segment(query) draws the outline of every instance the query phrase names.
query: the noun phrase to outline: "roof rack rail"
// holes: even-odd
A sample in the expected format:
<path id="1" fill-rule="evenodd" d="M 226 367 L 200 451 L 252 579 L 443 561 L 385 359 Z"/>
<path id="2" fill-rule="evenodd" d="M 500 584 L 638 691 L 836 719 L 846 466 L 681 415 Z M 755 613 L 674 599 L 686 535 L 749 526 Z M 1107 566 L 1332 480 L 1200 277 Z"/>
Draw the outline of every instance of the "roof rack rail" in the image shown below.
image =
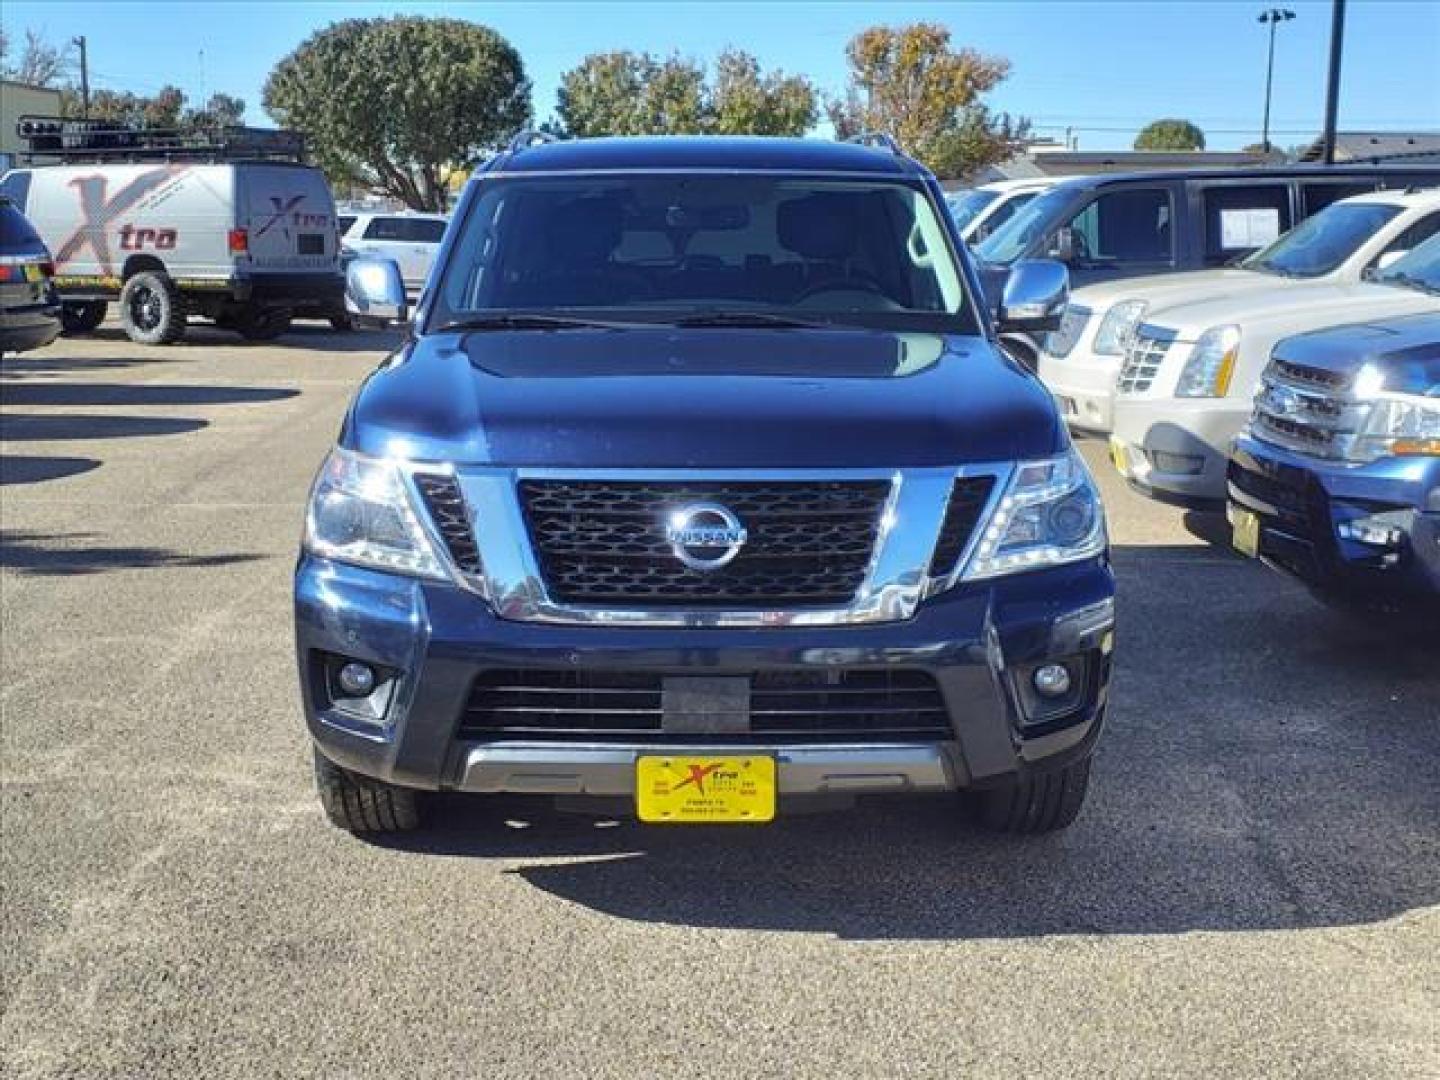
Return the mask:
<path id="1" fill-rule="evenodd" d="M 507 152 L 515 153 L 535 145 L 560 141 L 559 137 L 553 133 L 537 129 L 525 129 L 516 133 L 507 145 Z"/>
<path id="2" fill-rule="evenodd" d="M 204 128 L 145 128 L 110 120 L 87 120 L 29 114 L 19 117 L 15 130 L 20 140 L 29 147 L 21 155 L 28 165 L 40 159 L 64 162 L 142 161 L 146 160 L 219 162 L 239 160 L 277 160 L 303 162 L 305 155 L 304 137 L 292 130 L 231 126 Z"/>
<path id="3" fill-rule="evenodd" d="M 843 141 L 863 146 L 887 149 L 893 154 L 902 156 L 903 152 L 894 138 L 887 133 L 881 132 L 867 131 L 848 138 Z"/>

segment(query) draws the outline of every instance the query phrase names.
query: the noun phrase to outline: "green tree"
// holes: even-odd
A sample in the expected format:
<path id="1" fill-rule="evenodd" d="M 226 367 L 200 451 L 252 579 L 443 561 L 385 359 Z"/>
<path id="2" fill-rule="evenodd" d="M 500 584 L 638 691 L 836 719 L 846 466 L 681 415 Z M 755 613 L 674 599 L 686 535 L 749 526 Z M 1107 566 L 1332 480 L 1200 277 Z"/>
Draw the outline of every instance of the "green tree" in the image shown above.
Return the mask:
<path id="1" fill-rule="evenodd" d="M 685 134 L 720 134 L 801 135 L 813 124 L 818 114 L 816 91 L 807 79 L 778 72 L 764 73 L 753 56 L 738 50 L 726 50 L 717 59 L 712 83 L 703 65 L 677 56 L 661 59 L 650 54 L 621 51 L 591 54 L 562 76 L 557 112 L 559 122 L 551 127 L 574 136 Z"/>
<path id="2" fill-rule="evenodd" d="M 318 163 L 335 179 L 359 177 L 416 209 L 443 210 L 446 199 L 444 177 L 451 169 L 469 167 L 530 119 L 530 84 L 517 51 L 495 31 L 464 20 L 409 17 L 343 20 L 315 33 L 275 66 L 263 88 L 263 107 L 283 126 L 303 132 Z"/>
<path id="3" fill-rule="evenodd" d="M 1134 143 L 1134 150 L 1171 151 L 1196 151 L 1204 149 L 1206 144 L 1203 131 L 1190 121 L 1181 119 L 1160 119 L 1150 123 L 1140 131 Z"/>
<path id="4" fill-rule="evenodd" d="M 966 48 L 952 49 L 950 30 L 936 23 L 917 23 L 898 28 L 879 26 L 860 32 L 846 46 L 849 75 L 845 97 L 829 102 L 828 112 L 839 136 L 850 137 L 865 132 L 885 133 L 943 178 L 958 176 L 1010 156 L 1030 129 L 1028 120 L 993 115 L 980 99 L 1008 77 L 1010 62 Z"/>
<path id="5" fill-rule="evenodd" d="M 236 126 L 243 124 L 246 105 L 241 98 L 222 93 L 215 93 L 202 108 L 187 110 L 183 119 L 184 126 L 194 128 L 210 128 Z"/>

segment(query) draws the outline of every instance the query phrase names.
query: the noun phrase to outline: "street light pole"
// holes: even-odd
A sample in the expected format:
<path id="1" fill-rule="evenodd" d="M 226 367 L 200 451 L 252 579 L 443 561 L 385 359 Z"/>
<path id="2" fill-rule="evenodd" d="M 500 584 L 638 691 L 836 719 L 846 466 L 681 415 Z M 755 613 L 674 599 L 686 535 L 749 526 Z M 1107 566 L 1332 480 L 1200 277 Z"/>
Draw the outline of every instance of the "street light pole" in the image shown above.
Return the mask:
<path id="1" fill-rule="evenodd" d="M 1264 152 L 1268 154 L 1271 149 L 1269 134 L 1270 111 L 1273 80 L 1273 70 L 1276 28 L 1280 22 L 1292 20 L 1296 17 L 1294 12 L 1286 9 L 1270 8 L 1258 15 L 1257 21 L 1263 24 L 1269 23 L 1269 39 L 1262 142 Z"/>

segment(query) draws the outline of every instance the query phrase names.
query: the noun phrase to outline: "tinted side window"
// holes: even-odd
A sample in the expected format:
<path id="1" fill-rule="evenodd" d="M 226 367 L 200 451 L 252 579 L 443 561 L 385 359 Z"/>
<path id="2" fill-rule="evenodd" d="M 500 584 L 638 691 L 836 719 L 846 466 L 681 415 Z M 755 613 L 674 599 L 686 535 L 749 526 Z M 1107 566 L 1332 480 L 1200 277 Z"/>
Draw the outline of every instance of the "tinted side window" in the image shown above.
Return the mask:
<path id="1" fill-rule="evenodd" d="M 1302 197 L 1303 216 L 1308 217 L 1334 202 L 1356 195 L 1375 191 L 1377 186 L 1374 182 L 1355 181 L 1343 183 L 1333 182 L 1303 184 L 1301 189 Z"/>
<path id="2" fill-rule="evenodd" d="M 993 233 L 1012 218 L 1017 212 L 1034 198 L 1038 192 L 1031 192 L 1015 196 L 994 209 L 990 216 L 986 219 L 978 231 L 978 235 L 973 239 L 978 240 Z"/>
<path id="3" fill-rule="evenodd" d="M 352 215 L 339 215 L 337 218 L 337 227 L 339 232 L 342 237 L 348 233 L 350 229 L 356 221 L 356 216 Z"/>
<path id="4" fill-rule="evenodd" d="M 402 241 L 408 239 L 406 232 L 407 219 L 392 217 L 376 217 L 370 221 L 364 232 L 363 239 L 389 241 Z"/>
<path id="5" fill-rule="evenodd" d="M 31 173 L 26 170 L 17 170 L 9 172 L 0 183 L 0 193 L 6 196 L 23 212 L 26 208 L 31 179 Z"/>
<path id="6" fill-rule="evenodd" d="M 1236 185 L 1206 187 L 1202 193 L 1205 227 L 1205 261 L 1207 265 L 1221 265 L 1269 244 L 1292 227 L 1289 186 L 1284 184 Z"/>
<path id="7" fill-rule="evenodd" d="M 1409 252 L 1440 231 L 1440 211 L 1421 217 L 1404 230 L 1387 245 L 1385 252 Z"/>
<path id="8" fill-rule="evenodd" d="M 431 219 L 417 218 L 407 220 L 408 232 L 406 239 L 414 242 L 438 244 L 442 239 L 446 226 L 445 222 Z"/>
<path id="9" fill-rule="evenodd" d="M 1173 249 L 1173 209 L 1168 188 L 1121 190 L 1103 194 L 1073 218 L 1070 225 L 1074 242 L 1076 261 L 1083 263 L 1162 263 L 1170 261 Z"/>

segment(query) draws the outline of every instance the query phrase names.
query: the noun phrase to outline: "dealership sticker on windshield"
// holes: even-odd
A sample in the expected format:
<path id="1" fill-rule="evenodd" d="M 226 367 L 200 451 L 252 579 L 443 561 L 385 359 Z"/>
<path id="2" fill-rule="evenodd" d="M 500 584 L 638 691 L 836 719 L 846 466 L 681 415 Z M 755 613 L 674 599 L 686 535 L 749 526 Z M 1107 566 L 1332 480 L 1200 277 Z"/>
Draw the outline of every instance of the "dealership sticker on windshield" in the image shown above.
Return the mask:
<path id="1" fill-rule="evenodd" d="M 776 809 L 776 761 L 765 755 L 728 757 L 651 755 L 636 759 L 636 796 L 638 817 L 644 822 L 693 824 L 716 823 L 766 823 L 774 820 Z"/>

